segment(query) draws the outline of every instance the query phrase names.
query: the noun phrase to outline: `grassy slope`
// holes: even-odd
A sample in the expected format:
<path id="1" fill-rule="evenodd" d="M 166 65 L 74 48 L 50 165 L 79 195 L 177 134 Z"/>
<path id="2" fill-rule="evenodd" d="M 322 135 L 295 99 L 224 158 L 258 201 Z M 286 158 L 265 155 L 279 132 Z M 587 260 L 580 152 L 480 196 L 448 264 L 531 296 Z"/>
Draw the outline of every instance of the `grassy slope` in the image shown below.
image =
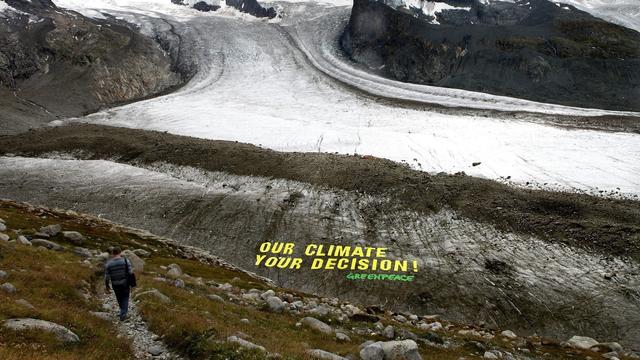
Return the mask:
<path id="1" fill-rule="evenodd" d="M 359 353 L 358 345 L 367 340 L 384 340 L 380 335 L 359 335 L 354 331 L 349 331 L 352 342 L 338 343 L 333 337 L 317 333 L 295 324 L 305 315 L 275 314 L 262 308 L 244 304 L 232 298 L 239 296 L 241 289 L 268 289 L 268 284 L 243 272 L 220 266 L 213 266 L 187 256 L 175 256 L 179 251 L 174 246 L 102 221 L 70 212 L 61 212 L 0 201 L 0 218 L 6 220 L 9 229 L 20 229 L 23 234 L 34 233 L 41 225 L 61 224 L 64 230 L 78 230 L 88 238 L 85 248 L 104 250 L 113 244 L 129 248 L 144 248 L 152 252 L 152 257 L 146 258 L 145 271 L 139 277 L 137 295 L 154 287 L 172 299 L 172 303 L 166 304 L 151 296 L 140 296 L 138 307 L 153 332 L 159 334 L 170 347 L 193 359 L 266 359 L 267 355 L 258 351 L 240 349 L 236 346 L 223 342 L 228 336 L 241 333 L 244 338 L 263 346 L 271 353 L 280 353 L 284 359 L 306 359 L 305 349 L 318 348 L 345 356 Z M 91 267 L 69 251 L 73 247 L 59 235 L 51 239 L 68 248 L 62 253 L 0 241 L 0 269 L 9 271 L 9 280 L 19 289 L 17 294 L 5 295 L 0 303 L 0 319 L 15 317 L 35 317 L 62 324 L 78 334 L 82 341 L 74 345 L 61 345 L 53 338 L 32 333 L 15 333 L 0 329 L 0 359 L 131 359 L 129 340 L 116 338 L 114 330 L 110 322 L 90 316 L 89 311 L 101 311 L 95 296 L 87 302 L 78 291 L 82 289 L 98 295 L 101 291 L 101 272 L 97 266 Z M 459 335 L 457 331 L 468 326 L 443 321 L 443 325 L 451 325 L 450 330 L 437 332 L 439 337 L 458 346 L 447 348 L 421 343 L 420 350 L 424 359 L 457 359 L 461 356 L 479 358 L 464 344 L 471 340 L 483 343 L 486 347 L 515 352 L 514 343 L 497 336 L 490 340 Z M 541 340 L 529 338 L 526 343 L 531 355 L 548 359 L 579 359 L 588 354 L 594 359 L 601 359 L 599 354 L 565 349 L 552 342 L 545 345 L 535 345 Z M 161 267 L 172 263 L 178 264 L 187 275 L 185 288 L 178 288 L 157 278 L 165 271 Z M 372 323 L 347 321 L 339 326 L 345 329 L 372 329 Z M 33 311 L 14 303 L 19 298 L 26 299 L 39 310 Z M 231 292 L 223 292 L 211 284 L 230 283 L 235 287 Z M 391 320 L 388 314 L 382 316 L 382 322 L 399 328 L 405 326 Z M 218 294 L 227 301 L 219 303 L 206 297 L 210 294 Z M 422 337 L 428 332 L 411 327 L 411 331 Z M 287 290 L 287 292 L 304 299 L 311 296 Z M 322 320 L 336 324 L 336 320 L 326 316 Z M 250 324 L 241 323 L 242 318 L 250 319 Z M 16 232 L 8 232 L 12 238 L 16 238 Z"/>

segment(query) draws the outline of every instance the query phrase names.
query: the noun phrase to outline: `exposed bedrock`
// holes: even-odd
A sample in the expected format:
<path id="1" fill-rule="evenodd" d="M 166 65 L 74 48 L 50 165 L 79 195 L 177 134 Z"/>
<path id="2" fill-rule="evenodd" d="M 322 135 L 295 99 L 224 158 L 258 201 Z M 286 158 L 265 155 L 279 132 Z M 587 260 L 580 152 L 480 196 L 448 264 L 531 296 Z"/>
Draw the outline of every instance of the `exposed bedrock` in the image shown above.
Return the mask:
<path id="1" fill-rule="evenodd" d="M 111 17 L 104 19 L 91 19 L 70 11 L 58 8 L 48 0 L 35 1 L 7 0 L 9 7 L 0 13 L 0 104 L 2 111 L 0 118 L 0 133 L 15 133 L 57 118 L 82 115 L 112 105 L 143 98 L 157 94 L 180 84 L 184 77 L 172 61 L 172 56 L 155 41 L 142 35 L 129 24 Z M 165 41 L 162 46 L 171 46 Z"/>
<path id="2" fill-rule="evenodd" d="M 341 39 L 342 47 L 351 58 L 384 76 L 407 82 L 457 88 L 567 105 L 622 110 L 640 110 L 640 33 L 630 29 L 601 20 L 567 5 L 558 5 L 547 0 L 516 1 L 512 2 L 468 0 L 431 2 L 427 1 L 415 2 L 423 5 L 420 9 L 395 1 L 355 0 L 349 24 Z"/>

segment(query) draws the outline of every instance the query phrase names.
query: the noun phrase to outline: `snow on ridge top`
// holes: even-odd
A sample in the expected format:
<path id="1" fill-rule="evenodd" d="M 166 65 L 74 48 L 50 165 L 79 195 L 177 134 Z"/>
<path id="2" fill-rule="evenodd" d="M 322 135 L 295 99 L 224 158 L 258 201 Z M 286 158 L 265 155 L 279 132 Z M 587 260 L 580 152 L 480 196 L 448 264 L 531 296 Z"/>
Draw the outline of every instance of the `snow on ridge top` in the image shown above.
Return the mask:
<path id="1" fill-rule="evenodd" d="M 395 8 L 404 7 L 408 9 L 414 8 L 420 10 L 425 15 L 433 17 L 437 14 L 443 11 L 448 10 L 463 10 L 468 11 L 472 8 L 468 7 L 456 7 L 443 2 L 430 1 L 426 0 L 383 0 L 382 2 L 391 7 Z"/>

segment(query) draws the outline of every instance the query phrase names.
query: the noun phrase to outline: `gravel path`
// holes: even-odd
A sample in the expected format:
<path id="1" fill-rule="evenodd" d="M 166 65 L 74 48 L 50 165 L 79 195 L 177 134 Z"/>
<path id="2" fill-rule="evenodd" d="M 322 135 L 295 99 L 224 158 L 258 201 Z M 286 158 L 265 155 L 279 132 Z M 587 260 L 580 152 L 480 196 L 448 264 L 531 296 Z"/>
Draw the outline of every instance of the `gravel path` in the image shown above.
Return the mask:
<path id="1" fill-rule="evenodd" d="M 183 359 L 182 357 L 168 350 L 167 346 L 161 341 L 159 336 L 150 331 L 146 323 L 142 318 L 138 311 L 134 301 L 130 301 L 129 313 L 129 317 L 126 321 L 122 322 L 118 320 L 118 307 L 116 299 L 112 292 L 104 295 L 101 299 L 104 308 L 109 314 L 110 319 L 114 322 L 120 335 L 128 337 L 132 340 L 134 353 L 136 359 Z"/>

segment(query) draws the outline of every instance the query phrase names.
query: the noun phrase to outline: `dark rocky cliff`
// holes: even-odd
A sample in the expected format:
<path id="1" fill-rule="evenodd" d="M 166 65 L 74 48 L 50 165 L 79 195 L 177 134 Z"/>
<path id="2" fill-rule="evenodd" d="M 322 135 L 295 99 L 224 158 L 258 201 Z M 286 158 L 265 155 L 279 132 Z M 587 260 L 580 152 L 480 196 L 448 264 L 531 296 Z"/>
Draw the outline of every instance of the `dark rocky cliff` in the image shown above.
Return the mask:
<path id="1" fill-rule="evenodd" d="M 355 0 L 350 21 L 340 41 L 344 51 L 354 60 L 385 76 L 406 82 L 472 90 L 533 100 L 585 107 L 596 107 L 621 110 L 640 110 L 640 33 L 599 19 L 569 6 L 559 5 L 546 0 L 517 1 L 513 3 L 472 0 L 440 1 L 448 5 L 467 8 L 440 11 L 430 16 L 415 8 L 390 6 L 380 1 L 368 0 Z"/>
<path id="2" fill-rule="evenodd" d="M 0 104 L 3 111 L 0 117 L 0 132 L 7 133 L 21 131 L 59 117 L 78 116 L 115 104 L 151 96 L 181 83 L 183 79 L 173 64 L 170 56 L 153 40 L 143 36 L 127 24 L 112 18 L 107 20 L 89 19 L 76 13 L 57 8 L 50 0 L 27 1 L 19 0 L 6 0 L 7 4 L 13 8 L 5 10 L 0 18 Z"/>

